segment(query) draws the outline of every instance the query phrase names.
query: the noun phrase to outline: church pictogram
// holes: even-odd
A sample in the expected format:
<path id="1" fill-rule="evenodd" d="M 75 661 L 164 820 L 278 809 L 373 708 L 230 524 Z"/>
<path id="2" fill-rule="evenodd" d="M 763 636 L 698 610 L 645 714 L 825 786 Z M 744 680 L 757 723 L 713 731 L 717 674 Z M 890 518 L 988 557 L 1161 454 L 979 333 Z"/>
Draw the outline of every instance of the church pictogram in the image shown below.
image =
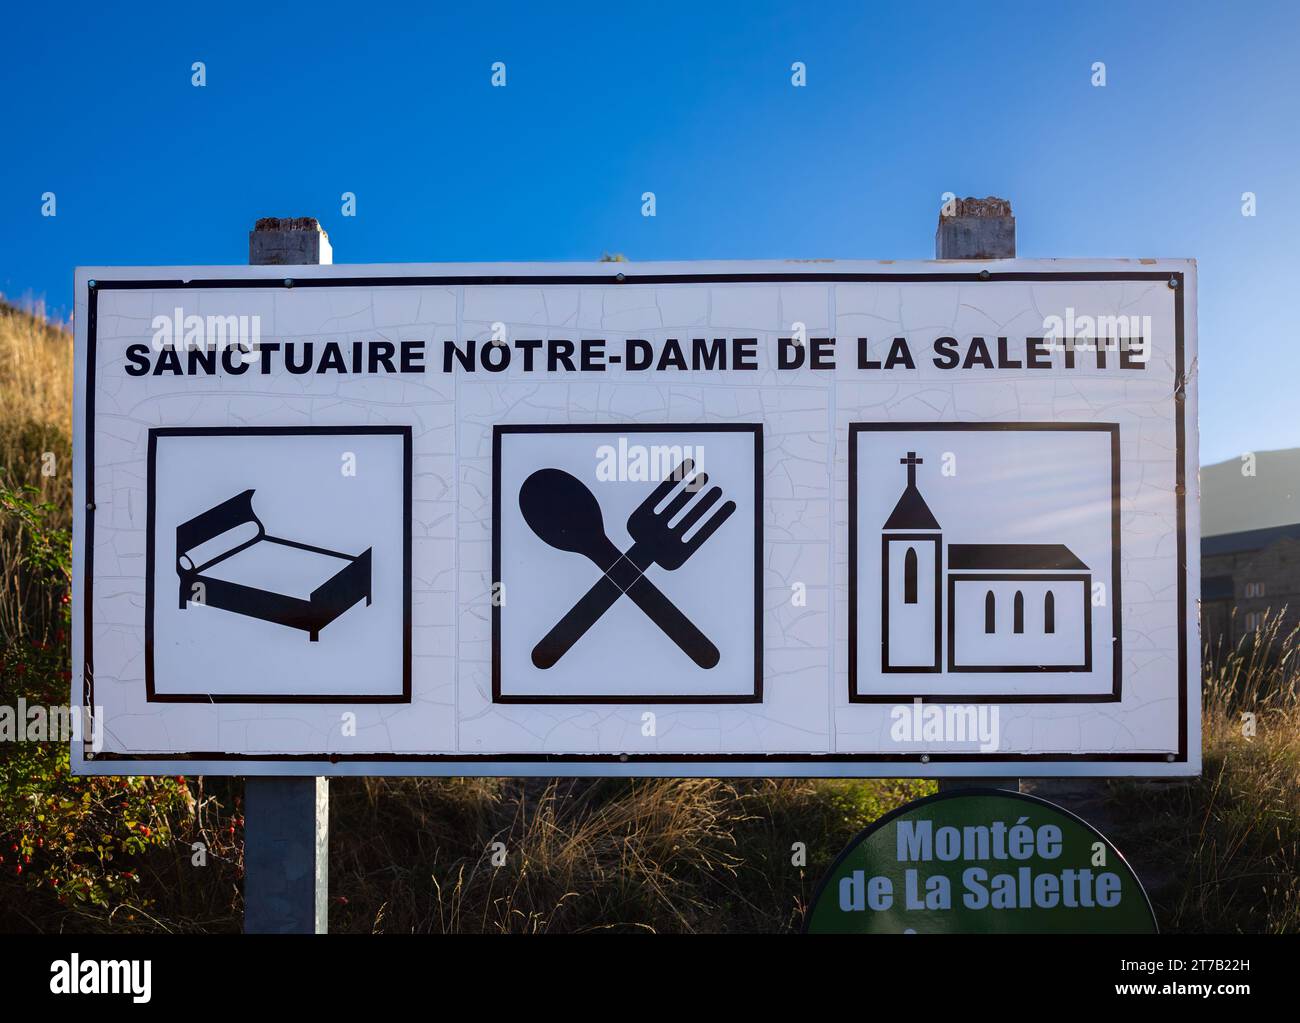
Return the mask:
<path id="1" fill-rule="evenodd" d="M 911 450 L 899 462 L 907 467 L 907 486 L 882 527 L 882 671 L 889 673 L 993 672 L 1091 672 L 1091 574 L 1088 566 L 1064 544 L 944 543 L 944 531 L 917 487 L 917 470 L 925 461 Z M 947 524 L 960 535 L 961 522 Z"/>

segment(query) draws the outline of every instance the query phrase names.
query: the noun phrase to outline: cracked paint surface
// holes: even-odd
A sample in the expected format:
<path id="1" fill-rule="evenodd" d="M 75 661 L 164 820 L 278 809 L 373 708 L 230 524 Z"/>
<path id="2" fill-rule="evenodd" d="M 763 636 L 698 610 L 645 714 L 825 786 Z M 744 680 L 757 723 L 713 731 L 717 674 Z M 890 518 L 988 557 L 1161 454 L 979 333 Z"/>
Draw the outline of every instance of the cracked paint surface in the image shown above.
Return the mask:
<path id="1" fill-rule="evenodd" d="M 1066 281 L 444 285 L 281 289 L 100 290 L 97 302 L 94 451 L 94 518 L 94 683 L 109 752 L 489 756 L 493 754 L 753 755 L 756 764 L 729 763 L 726 773 L 936 773 L 919 764 L 778 766 L 763 759 L 794 755 L 916 753 L 890 738 L 891 707 L 848 702 L 848 430 L 851 422 L 1102 422 L 1120 425 L 1124 694 L 1118 704 L 1000 704 L 1001 752 L 1063 754 L 1165 753 L 1178 749 L 1180 636 L 1175 481 L 1175 294 L 1164 281 Z M 492 428 L 498 424 L 701 422 L 764 423 L 763 702 L 744 705 L 499 705 L 491 692 Z M 413 432 L 412 702 L 408 705 L 172 705 L 146 702 L 143 682 L 146 449 L 151 426 L 307 426 L 410 425 Z M 416 376 L 295 375 L 130 378 L 123 372 L 125 346 L 150 340 L 152 319 L 181 305 L 187 313 L 260 315 L 264 340 L 426 341 L 426 373 Z M 442 341 L 490 338 L 497 322 L 514 338 L 605 338 L 613 349 L 626 338 L 757 337 L 760 369 L 753 372 L 635 372 L 616 365 L 601 373 L 524 372 L 517 359 L 503 373 L 442 373 Z M 1096 315 L 1150 316 L 1154 329 L 1147 369 L 942 370 L 927 358 L 935 337 L 1041 337 L 1044 319 L 1068 308 Z M 1198 673 L 1194 290 L 1185 319 L 1187 528 L 1190 578 L 1182 652 L 1193 680 Z M 961 264 L 828 263 L 809 268 L 790 264 L 655 264 L 656 273 L 912 273 L 960 270 Z M 836 371 L 776 370 L 776 343 L 797 321 L 811 337 L 838 338 Z M 1177 270 L 1195 279 L 1190 263 L 1011 261 L 997 269 L 1062 272 Z M 880 360 L 895 336 L 907 336 L 918 356 L 916 369 L 856 369 L 858 336 Z M 483 273 L 476 267 L 302 268 L 301 277 Z M 443 761 L 379 766 L 344 761 L 333 773 L 467 772 Z M 612 763 L 591 773 L 709 773 L 709 765 Z M 98 279 L 226 276 L 227 270 L 81 271 Z M 86 288 L 78 283 L 78 385 L 84 380 Z M 519 773 L 555 774 L 589 769 L 556 764 L 507 765 Z M 930 743 L 928 752 L 970 752 L 970 743 Z M 555 265 L 501 269 L 501 273 L 556 274 Z M 230 268 L 231 276 L 271 277 L 266 268 Z M 655 736 L 642 734 L 645 711 L 656 714 Z M 344 713 L 356 714 L 355 736 L 339 728 Z M 610 274 L 609 266 L 583 266 L 565 272 Z M 806 606 L 791 603 L 794 584 L 804 584 Z M 85 543 L 84 512 L 78 512 L 78 545 Z"/>

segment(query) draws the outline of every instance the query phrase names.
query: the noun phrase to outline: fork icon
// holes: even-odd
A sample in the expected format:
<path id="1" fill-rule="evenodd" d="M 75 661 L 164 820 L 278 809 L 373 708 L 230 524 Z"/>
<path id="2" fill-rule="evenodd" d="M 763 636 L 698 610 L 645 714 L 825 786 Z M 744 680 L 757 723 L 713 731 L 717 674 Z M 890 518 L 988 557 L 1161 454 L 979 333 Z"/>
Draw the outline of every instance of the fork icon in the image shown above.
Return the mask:
<path id="1" fill-rule="evenodd" d="M 536 471 L 525 480 L 518 495 L 521 511 L 532 530 L 548 545 L 589 557 L 603 573 L 592 587 L 534 648 L 531 659 L 538 668 L 550 668 L 626 593 L 698 666 L 709 670 L 721 660 L 716 646 L 643 574 L 654 563 L 671 572 L 682 566 L 737 508 L 734 502 L 728 500 L 687 539 L 687 535 L 722 497 L 722 489 L 716 486 L 697 500 L 677 523 L 673 520 L 708 483 L 707 473 L 698 473 L 661 510 L 655 510 L 695 467 L 689 458 L 657 486 L 628 519 L 627 528 L 635 543 L 624 553 L 606 536 L 600 506 L 583 482 L 560 469 L 548 468 Z"/>

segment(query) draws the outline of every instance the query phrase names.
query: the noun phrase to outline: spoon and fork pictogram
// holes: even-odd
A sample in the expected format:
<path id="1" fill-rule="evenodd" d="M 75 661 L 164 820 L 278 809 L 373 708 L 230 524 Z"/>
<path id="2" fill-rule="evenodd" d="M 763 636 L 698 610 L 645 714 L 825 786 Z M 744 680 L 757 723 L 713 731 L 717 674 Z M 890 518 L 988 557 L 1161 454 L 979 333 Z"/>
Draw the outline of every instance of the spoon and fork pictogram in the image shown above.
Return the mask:
<path id="1" fill-rule="evenodd" d="M 561 469 L 545 468 L 532 473 L 520 488 L 519 505 L 525 520 L 537 536 L 554 548 L 585 555 L 603 574 L 533 649 L 532 661 L 540 669 L 550 668 L 626 593 L 698 666 L 709 670 L 721 660 L 717 647 L 644 574 L 653 564 L 674 572 L 698 551 L 736 509 L 735 502 L 728 500 L 700 524 L 723 495 L 717 485 L 687 506 L 709 481 L 704 471 L 687 480 L 695 465 L 689 458 L 666 477 L 629 517 L 626 528 L 634 543 L 625 553 L 607 537 L 599 502 L 583 482 Z M 659 508 L 679 484 L 682 490 Z"/>

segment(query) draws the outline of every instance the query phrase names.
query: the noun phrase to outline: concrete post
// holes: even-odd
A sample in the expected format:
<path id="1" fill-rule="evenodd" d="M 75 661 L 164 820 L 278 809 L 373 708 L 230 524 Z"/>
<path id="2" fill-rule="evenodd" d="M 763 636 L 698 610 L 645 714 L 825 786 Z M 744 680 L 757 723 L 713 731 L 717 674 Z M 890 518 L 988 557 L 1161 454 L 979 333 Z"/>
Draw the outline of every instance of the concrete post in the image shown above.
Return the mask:
<path id="1" fill-rule="evenodd" d="M 326 933 L 328 925 L 328 841 L 329 779 L 322 777 L 247 777 L 245 781 L 245 933 Z M 332 263 L 332 251 L 327 235 L 314 218 L 261 218 L 249 236 L 249 265 L 304 265 Z"/>
<path id="2" fill-rule="evenodd" d="M 328 828 L 329 778 L 320 777 L 249 777 L 245 779 L 245 933 L 327 933 L 328 920 Z"/>
<path id="3" fill-rule="evenodd" d="M 259 218 L 249 236 L 249 265 L 328 265 L 332 263 L 332 249 L 327 235 L 316 219 L 305 218 Z"/>
<path id="4" fill-rule="evenodd" d="M 956 200 L 953 215 L 947 215 L 941 211 L 935 237 L 936 258 L 965 260 L 1014 258 L 1016 254 L 1015 222 L 1009 200 L 989 197 L 984 199 L 968 198 Z M 1020 779 L 1012 777 L 962 777 L 939 780 L 940 791 L 972 787 L 988 787 L 1019 791 Z"/>
<path id="5" fill-rule="evenodd" d="M 955 212 L 950 217 L 941 212 L 935 237 L 936 259 L 991 259 L 1014 258 L 1016 254 L 1016 226 L 1009 201 L 992 197 L 983 199 L 969 198 L 955 200 Z"/>

